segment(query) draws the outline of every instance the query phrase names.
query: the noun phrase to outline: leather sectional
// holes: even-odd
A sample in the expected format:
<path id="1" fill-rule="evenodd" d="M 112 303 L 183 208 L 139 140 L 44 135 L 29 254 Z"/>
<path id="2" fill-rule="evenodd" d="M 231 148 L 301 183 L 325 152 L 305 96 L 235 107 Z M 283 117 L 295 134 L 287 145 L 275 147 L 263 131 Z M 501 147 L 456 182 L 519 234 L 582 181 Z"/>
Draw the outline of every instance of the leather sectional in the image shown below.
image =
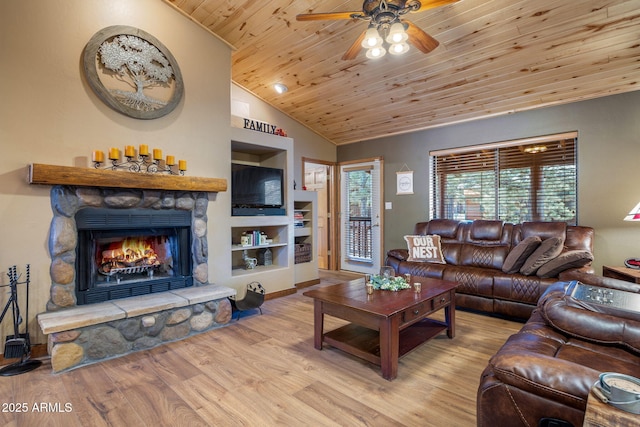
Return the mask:
<path id="1" fill-rule="evenodd" d="M 590 390 L 602 372 L 617 372 L 640 378 L 640 313 L 623 314 L 599 311 L 583 304 L 572 304 L 566 289 L 577 281 L 596 286 L 640 293 L 640 285 L 594 275 L 590 262 L 567 263 L 566 268 L 545 269 L 553 260 L 544 260 L 544 264 L 531 266 L 529 258 L 535 258 L 535 252 L 523 252 L 521 248 L 526 240 L 537 239 L 543 242 L 555 239 L 562 242 L 562 249 L 552 255 L 558 260 L 572 253 L 592 254 L 594 235 L 593 228 L 554 222 L 531 222 L 519 224 L 479 220 L 474 221 L 434 220 L 415 224 L 414 236 L 439 236 L 444 263 L 413 261 L 409 249 L 388 250 L 386 265 L 394 267 L 397 274 L 409 273 L 418 277 L 435 277 L 460 283 L 456 291 L 456 306 L 520 318 L 527 321 L 519 332 L 511 336 L 490 360 L 481 377 L 477 395 L 477 426 L 482 427 L 505 426 L 575 427 L 582 426 Z M 528 259 L 520 268 L 512 268 L 514 253 Z"/>
<path id="2" fill-rule="evenodd" d="M 559 274 L 552 271 L 542 277 L 529 270 L 526 275 L 520 272 L 505 272 L 505 262 L 513 250 L 525 240 L 537 239 L 543 242 L 553 238 L 561 242 L 561 254 L 580 253 L 591 256 L 577 265 L 584 264 L 579 270 L 588 273 L 593 272 L 590 263 L 592 259 L 594 228 L 581 226 L 570 226 L 563 222 L 527 222 L 520 224 L 512 224 L 501 221 L 487 220 L 461 221 L 442 219 L 435 219 L 430 221 L 417 223 L 414 228 L 414 235 L 420 236 L 433 235 L 439 236 L 445 263 L 411 261 L 408 249 L 395 249 L 388 251 L 385 264 L 394 268 L 397 274 L 409 273 L 416 277 L 439 278 L 459 283 L 456 293 L 456 306 L 523 319 L 531 315 L 540 297 L 550 285 L 558 281 Z M 574 266 L 566 270 L 577 270 Z"/>

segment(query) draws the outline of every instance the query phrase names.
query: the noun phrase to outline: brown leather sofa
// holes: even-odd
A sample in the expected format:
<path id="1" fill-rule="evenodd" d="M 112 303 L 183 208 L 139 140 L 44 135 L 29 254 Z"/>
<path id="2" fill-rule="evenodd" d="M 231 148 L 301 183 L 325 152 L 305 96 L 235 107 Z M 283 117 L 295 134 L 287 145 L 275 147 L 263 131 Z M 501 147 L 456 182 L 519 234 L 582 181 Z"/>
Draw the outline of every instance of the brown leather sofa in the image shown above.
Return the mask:
<path id="1" fill-rule="evenodd" d="M 591 254 L 593 250 L 594 231 L 591 227 L 577 226 L 569 226 L 562 222 L 527 222 L 520 224 L 512 224 L 501 221 L 484 220 L 464 221 L 436 219 L 430 221 L 417 223 L 414 229 L 414 235 L 440 235 L 442 250 L 446 264 L 410 261 L 408 249 L 395 249 L 388 251 L 385 264 L 394 268 L 397 274 L 409 273 L 416 277 L 439 278 L 459 283 L 456 293 L 456 306 L 491 313 L 495 313 L 523 319 L 527 319 L 535 308 L 539 298 L 550 285 L 558 281 L 558 274 L 551 277 L 540 277 L 535 274 L 525 275 L 518 272 L 506 274 L 503 270 L 505 260 L 513 249 L 527 238 L 539 237 L 542 241 L 553 238 L 561 239 L 563 253 L 585 251 Z M 579 270 L 591 274 L 592 269 L 589 262 Z"/>
<path id="2" fill-rule="evenodd" d="M 498 352 L 492 357 L 482 375 L 477 394 L 477 426 L 482 427 L 505 426 L 583 426 L 587 400 L 590 390 L 602 372 L 615 372 L 640 377 L 640 313 L 611 313 L 606 310 L 573 303 L 564 291 L 572 282 L 558 282 L 549 288 L 540 300 L 535 311 L 519 332 L 511 336 Z M 640 285 L 613 279 L 608 279 L 588 274 L 567 274 L 566 277 L 579 277 L 582 283 L 640 293 Z"/>

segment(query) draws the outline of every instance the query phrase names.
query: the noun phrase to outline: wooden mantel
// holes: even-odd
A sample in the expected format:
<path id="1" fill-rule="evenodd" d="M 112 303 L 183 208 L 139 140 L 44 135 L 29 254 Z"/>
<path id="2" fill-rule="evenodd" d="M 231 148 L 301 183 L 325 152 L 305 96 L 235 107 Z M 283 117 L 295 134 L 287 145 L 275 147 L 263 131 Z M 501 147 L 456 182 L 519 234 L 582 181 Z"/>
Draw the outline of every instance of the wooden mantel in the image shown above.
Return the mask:
<path id="1" fill-rule="evenodd" d="M 69 185 L 93 187 L 127 188 L 165 190 L 213 192 L 227 191 L 227 180 L 222 178 L 212 178 L 144 173 L 137 173 L 125 171 L 117 171 L 106 169 L 97 169 L 39 164 L 30 164 L 29 169 L 29 184 L 56 185 Z"/>

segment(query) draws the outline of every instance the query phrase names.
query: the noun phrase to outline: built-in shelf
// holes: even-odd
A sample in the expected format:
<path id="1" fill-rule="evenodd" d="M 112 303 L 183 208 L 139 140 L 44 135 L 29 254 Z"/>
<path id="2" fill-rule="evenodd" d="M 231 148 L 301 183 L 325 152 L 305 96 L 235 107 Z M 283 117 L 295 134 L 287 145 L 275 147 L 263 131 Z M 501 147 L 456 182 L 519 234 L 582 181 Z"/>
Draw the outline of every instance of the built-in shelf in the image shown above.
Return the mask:
<path id="1" fill-rule="evenodd" d="M 227 191 L 227 180 L 222 178 L 212 178 L 144 173 L 111 170 L 37 164 L 30 164 L 29 169 L 29 183 L 45 185 L 69 185 L 93 187 L 127 188 L 185 191 L 218 192 Z"/>
<path id="2" fill-rule="evenodd" d="M 234 267 L 231 274 L 235 277 L 242 276 L 246 276 L 258 274 L 258 275 L 263 274 L 266 272 L 282 270 L 289 268 L 281 265 L 272 265 L 268 266 L 260 265 L 252 269 L 246 269 L 239 267 Z"/>
<path id="3" fill-rule="evenodd" d="M 272 244 L 260 245 L 245 246 L 234 244 L 232 245 L 231 250 L 234 251 L 248 250 L 255 249 L 267 248 L 278 247 L 287 246 L 287 243 L 270 243 Z"/>
<path id="4" fill-rule="evenodd" d="M 294 236 L 297 237 L 303 237 L 310 236 L 312 235 L 312 231 L 310 228 L 306 227 L 296 227 L 294 230 Z"/>
<path id="5" fill-rule="evenodd" d="M 245 290 L 251 281 L 258 281 L 265 289 L 267 294 L 295 293 L 294 276 L 293 197 L 293 139 L 245 129 L 231 127 L 231 162 L 250 165 L 282 169 L 284 173 L 284 215 L 258 215 L 230 216 L 230 259 L 231 275 L 229 283 L 237 289 L 241 298 L 244 294 Z M 252 234 L 257 233 L 265 236 L 269 243 L 261 245 L 242 246 L 243 234 Z M 246 258 L 256 258 L 257 264 L 254 268 L 250 268 L 252 262 L 247 262 Z M 266 260 L 267 247 L 271 253 L 270 265 Z"/>
<path id="6" fill-rule="evenodd" d="M 308 191 L 296 190 L 294 193 L 294 219 L 295 265 L 295 279 L 296 285 L 302 287 L 314 284 L 319 283 L 317 248 L 317 193 L 314 191 Z"/>

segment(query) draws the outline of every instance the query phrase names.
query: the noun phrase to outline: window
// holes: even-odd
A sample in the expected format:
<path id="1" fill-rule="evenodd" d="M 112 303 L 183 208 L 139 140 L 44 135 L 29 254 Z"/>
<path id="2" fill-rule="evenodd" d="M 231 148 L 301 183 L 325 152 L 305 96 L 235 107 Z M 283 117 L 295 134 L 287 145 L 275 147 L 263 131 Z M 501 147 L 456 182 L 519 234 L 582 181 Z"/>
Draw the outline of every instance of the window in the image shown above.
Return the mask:
<path id="1" fill-rule="evenodd" d="M 513 223 L 528 221 L 562 221 L 575 225 L 577 218 L 577 172 L 576 168 L 577 132 L 448 150 L 432 151 L 432 217 L 462 220 L 483 219 L 499 219 Z"/>

